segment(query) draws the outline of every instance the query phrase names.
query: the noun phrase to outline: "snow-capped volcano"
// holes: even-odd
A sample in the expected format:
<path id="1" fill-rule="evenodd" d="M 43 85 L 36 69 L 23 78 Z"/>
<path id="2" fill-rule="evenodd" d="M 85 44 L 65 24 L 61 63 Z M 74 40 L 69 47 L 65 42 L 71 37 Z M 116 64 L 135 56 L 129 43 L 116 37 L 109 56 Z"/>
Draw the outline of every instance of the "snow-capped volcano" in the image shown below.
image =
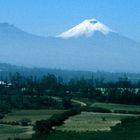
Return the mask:
<path id="1" fill-rule="evenodd" d="M 98 70 L 105 71 L 109 71 L 132 72 L 140 72 L 139 57 L 140 48 L 140 44 L 113 31 L 108 27 L 100 22 L 94 19 L 88 19 L 90 20 L 85 20 L 80 24 L 65 32 L 56 37 L 43 37 L 35 35 L 29 33 L 24 31 L 17 27 L 7 23 L 0 23 L 0 62 L 10 63 L 16 65 L 41 67 L 54 68 L 66 69 L 75 70 L 83 70 L 94 71 Z"/>
<path id="2" fill-rule="evenodd" d="M 112 32 L 112 30 L 108 27 L 95 19 L 88 19 L 86 20 L 85 20 L 81 23 L 72 28 L 67 31 L 62 33 L 63 34 L 61 34 L 56 37 L 61 37 L 66 39 L 69 38 L 74 37 L 76 38 L 82 36 L 90 37 L 91 36 L 95 33 L 94 32 L 98 31 L 105 35 L 109 33 L 110 32 Z"/>

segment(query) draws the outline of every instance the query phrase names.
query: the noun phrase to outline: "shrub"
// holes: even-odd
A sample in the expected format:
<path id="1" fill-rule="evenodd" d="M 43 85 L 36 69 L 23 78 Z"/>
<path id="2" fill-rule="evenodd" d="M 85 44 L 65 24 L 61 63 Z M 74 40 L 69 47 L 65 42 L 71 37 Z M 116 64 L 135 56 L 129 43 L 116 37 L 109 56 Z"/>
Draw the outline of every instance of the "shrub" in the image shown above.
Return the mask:
<path id="1" fill-rule="evenodd" d="M 140 111 L 133 111 L 121 110 L 115 110 L 114 113 L 118 113 L 127 114 L 140 114 Z"/>
<path id="2" fill-rule="evenodd" d="M 140 114 L 140 111 L 128 111 L 128 114 Z"/>
<path id="3" fill-rule="evenodd" d="M 31 124 L 31 120 L 27 118 L 24 118 L 18 121 L 20 125 L 25 126 L 27 126 Z"/>
<path id="4" fill-rule="evenodd" d="M 121 120 L 121 124 L 125 124 L 129 122 L 135 122 L 140 120 L 140 117 L 127 117 L 129 118 L 125 118 Z"/>
<path id="5" fill-rule="evenodd" d="M 75 108 L 77 109 L 72 109 L 61 114 L 57 114 L 52 116 L 50 119 L 46 120 L 44 120 L 36 121 L 36 123 L 34 127 L 34 130 L 38 133 L 48 133 L 53 130 L 54 125 L 55 126 L 58 126 L 62 124 L 63 124 L 63 122 L 71 116 L 79 114 L 81 111 L 79 108 Z"/>
<path id="6" fill-rule="evenodd" d="M 4 114 L 0 114 L 0 119 L 3 119 L 5 115 Z"/>
<path id="7" fill-rule="evenodd" d="M 129 113 L 125 110 L 115 110 L 112 112 L 116 113 L 120 113 L 125 114 Z"/>
<path id="8" fill-rule="evenodd" d="M 69 109 L 73 107 L 71 100 L 71 98 L 66 98 L 66 97 L 62 99 L 62 104 L 65 109 Z"/>
<path id="9" fill-rule="evenodd" d="M 107 113 L 111 113 L 112 112 L 108 109 L 99 107 L 82 107 L 82 109 L 81 107 L 82 111 L 93 112 Z"/>

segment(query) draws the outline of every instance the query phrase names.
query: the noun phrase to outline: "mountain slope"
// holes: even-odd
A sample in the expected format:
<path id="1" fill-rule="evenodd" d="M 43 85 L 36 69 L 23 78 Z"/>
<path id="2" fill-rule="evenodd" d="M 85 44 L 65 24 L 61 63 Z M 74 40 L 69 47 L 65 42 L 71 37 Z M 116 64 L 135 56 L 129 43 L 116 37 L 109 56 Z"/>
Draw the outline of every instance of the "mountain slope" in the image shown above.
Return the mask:
<path id="1" fill-rule="evenodd" d="M 0 23 L 0 61 L 13 64 L 24 66 L 35 67 L 40 67 L 57 68 L 75 70 L 84 70 L 97 71 L 95 70 L 126 72 L 140 72 L 139 57 L 140 48 L 140 44 L 130 39 L 120 35 L 105 25 L 94 19 L 86 20 L 80 24 L 59 35 L 56 37 L 42 37 L 30 34 L 21 30 L 15 26 L 4 23 Z"/>

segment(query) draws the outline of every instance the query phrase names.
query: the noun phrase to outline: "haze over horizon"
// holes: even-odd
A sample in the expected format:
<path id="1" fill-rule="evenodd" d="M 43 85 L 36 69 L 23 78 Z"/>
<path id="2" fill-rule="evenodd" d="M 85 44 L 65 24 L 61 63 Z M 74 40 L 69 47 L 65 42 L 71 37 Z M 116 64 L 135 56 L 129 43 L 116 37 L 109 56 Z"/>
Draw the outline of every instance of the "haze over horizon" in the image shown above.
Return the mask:
<path id="1" fill-rule="evenodd" d="M 45 36 L 55 36 L 82 22 L 82 21 L 86 19 L 95 18 L 103 23 L 112 29 L 125 36 L 133 39 L 139 42 L 140 42 L 140 31 L 138 30 L 140 27 L 140 1 L 136 0 L 131 1 L 129 0 L 123 0 L 125 1 L 119 0 L 115 1 L 115 0 L 112 1 L 108 0 L 104 1 L 100 0 L 96 1 L 97 0 L 78 0 L 74 1 L 74 0 L 69 1 L 61 0 L 44 1 L 42 0 L 38 1 L 30 0 L 31 1 L 23 0 L 14 0 L 14 2 L 9 0 L 0 0 L 0 6 L 1 4 L 0 13 L 0 18 L 1 16 L 0 22 L 7 22 L 16 26 L 24 30 L 25 31 L 35 34 Z"/>
<path id="2" fill-rule="evenodd" d="M 140 11 L 140 2 L 136 1 L 124 0 L 123 2 L 119 0 L 105 0 L 107 1 L 95 0 L 75 0 L 68 1 L 62 0 L 41 1 L 14 0 L 14 2 L 9 0 L 4 1 L 0 0 L 0 49 L 0 62 L 18 65 L 51 68 L 58 68 L 72 70 L 86 70 L 95 71 L 99 70 L 103 71 L 132 72 L 140 72 L 139 58 L 140 46 L 140 42 L 139 38 L 140 34 L 139 27 L 140 29 Z"/>
<path id="3" fill-rule="evenodd" d="M 82 70 L 95 71 L 99 70 L 102 71 L 135 72 L 139 72 L 140 69 L 139 62 L 140 43 L 137 42 L 113 31 L 110 27 L 107 26 L 103 23 L 95 19 L 88 19 L 60 34 L 56 37 L 42 37 L 38 36 L 25 32 L 21 29 L 14 26 L 6 23 L 0 24 L 0 61 L 12 64 L 27 66 L 41 67 L 50 68 L 57 68 L 73 70 Z"/>

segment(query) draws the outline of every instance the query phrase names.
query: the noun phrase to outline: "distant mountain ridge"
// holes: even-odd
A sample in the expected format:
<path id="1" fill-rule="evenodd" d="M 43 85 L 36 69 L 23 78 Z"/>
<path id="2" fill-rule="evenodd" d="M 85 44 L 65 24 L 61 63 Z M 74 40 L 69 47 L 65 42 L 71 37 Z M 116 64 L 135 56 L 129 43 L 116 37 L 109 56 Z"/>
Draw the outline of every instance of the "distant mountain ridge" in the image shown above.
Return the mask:
<path id="1" fill-rule="evenodd" d="M 6 23 L 0 23 L 0 60 L 1 62 L 30 67 L 40 67 L 62 69 L 73 70 L 96 71 L 123 72 L 140 72 L 139 57 L 140 48 L 140 44 L 133 40 L 120 35 L 105 25 L 98 21 L 94 19 L 90 19 L 84 21 L 80 24 L 64 32 L 56 37 L 43 37 L 31 34 L 21 30 L 13 25 Z"/>
<path id="2" fill-rule="evenodd" d="M 57 69 L 41 68 L 30 68 L 19 66 L 9 64 L 5 63 L 0 63 L 0 81 L 5 79 L 8 80 L 8 77 L 17 73 L 17 72 L 24 76 L 32 76 L 37 78 L 41 78 L 42 76 L 50 74 L 54 74 L 57 77 L 61 78 L 66 82 L 67 82 L 72 79 L 77 79 L 86 78 L 84 79 L 92 78 L 96 80 L 98 83 L 98 81 L 102 81 L 107 82 L 107 81 L 111 82 L 117 81 L 121 78 L 127 77 L 128 79 L 129 80 L 133 82 L 138 82 L 140 79 L 140 73 L 115 73 L 99 71 L 95 72 L 87 71 L 77 71 Z"/>

